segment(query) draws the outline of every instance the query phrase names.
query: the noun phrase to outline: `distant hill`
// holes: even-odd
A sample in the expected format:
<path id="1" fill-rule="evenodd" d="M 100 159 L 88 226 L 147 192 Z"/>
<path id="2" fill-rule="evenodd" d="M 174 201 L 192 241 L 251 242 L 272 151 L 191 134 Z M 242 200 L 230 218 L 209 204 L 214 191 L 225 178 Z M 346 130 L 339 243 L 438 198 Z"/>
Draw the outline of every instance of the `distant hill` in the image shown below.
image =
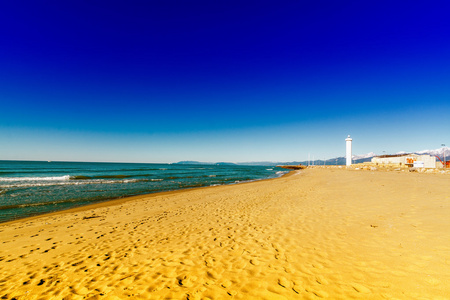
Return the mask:
<path id="1" fill-rule="evenodd" d="M 304 161 L 277 162 L 262 161 L 260 162 L 245 162 L 239 163 L 219 162 L 210 163 L 212 162 L 187 161 L 181 161 L 173 164 L 192 165 L 235 165 L 258 166 L 267 166 L 290 165 L 345 165 L 346 161 L 345 157 L 340 157 L 331 159 L 326 160 Z M 371 160 L 371 158 L 365 158 L 363 159 L 355 160 L 352 162 L 357 163 L 366 162 Z"/>
<path id="2" fill-rule="evenodd" d="M 347 158 L 343 157 L 330 158 L 332 159 L 322 160 L 301 161 L 281 162 L 272 162 L 268 161 L 252 162 L 235 163 L 225 162 L 209 163 L 194 161 L 180 161 L 175 164 L 192 164 L 199 165 L 197 164 L 212 165 L 237 165 L 260 166 L 266 166 L 289 165 L 346 165 L 346 159 Z M 413 153 L 422 155 L 426 154 L 434 156 L 438 156 L 442 161 L 445 153 L 446 160 L 449 161 L 450 159 L 450 147 L 443 147 L 433 150 L 425 150 L 413 152 Z M 354 164 L 367 162 L 371 161 L 372 157 L 377 156 L 372 152 L 362 155 L 353 155 L 352 161 Z M 404 153 L 406 152 L 400 152 L 396 154 L 400 154 Z"/>
<path id="3" fill-rule="evenodd" d="M 275 164 L 290 165 L 300 164 L 305 165 L 346 165 L 346 157 L 337 157 L 325 160 L 321 160 L 294 162 L 289 162 L 277 163 Z M 450 147 L 443 147 L 438 149 L 430 150 L 426 150 L 411 152 L 415 154 L 423 155 L 427 154 L 433 156 L 438 156 L 442 160 L 444 160 L 444 153 L 446 161 L 450 160 Z M 371 152 L 363 155 L 352 155 L 352 163 L 357 164 L 359 163 L 370 162 L 373 157 L 376 156 L 375 153 Z M 395 154 L 408 154 L 405 152 L 399 152 Z"/>
<path id="4" fill-rule="evenodd" d="M 433 156 L 438 156 L 442 161 L 445 157 L 446 161 L 449 161 L 450 159 L 450 148 L 448 147 L 444 147 L 440 148 L 432 150 L 424 150 L 416 152 L 413 153 L 420 154 L 420 155 L 427 154 Z"/>

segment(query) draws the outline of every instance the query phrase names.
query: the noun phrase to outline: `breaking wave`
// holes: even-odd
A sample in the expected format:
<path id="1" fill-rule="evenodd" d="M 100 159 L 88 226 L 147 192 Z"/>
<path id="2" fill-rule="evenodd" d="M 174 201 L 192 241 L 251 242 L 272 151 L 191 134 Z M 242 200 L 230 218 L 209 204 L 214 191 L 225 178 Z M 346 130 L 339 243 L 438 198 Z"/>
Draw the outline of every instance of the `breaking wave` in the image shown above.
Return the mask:
<path id="1" fill-rule="evenodd" d="M 5 182 L 24 181 L 63 181 L 68 180 L 70 179 L 70 175 L 63 175 L 65 176 L 47 177 L 8 177 L 0 178 L 0 182 Z"/>
<path id="2" fill-rule="evenodd" d="M 65 180 L 49 182 L 44 182 L 37 180 L 25 182 L 20 182 L 9 184 L 2 184 L 1 187 L 4 188 L 19 188 L 34 187 L 57 186 L 83 185 L 94 184 L 121 184 L 125 183 L 148 182 L 152 182 L 161 181 L 164 179 L 135 179 L 113 180 L 106 180 L 96 179 L 94 180 Z"/>
<path id="3" fill-rule="evenodd" d="M 30 185 L 37 185 L 42 186 L 58 184 L 68 184 L 66 185 L 74 184 L 97 183 L 125 183 L 129 182 L 150 181 L 159 181 L 164 180 L 156 178 L 137 179 L 134 177 L 148 177 L 152 174 L 141 174 L 139 175 L 103 175 L 99 176 L 69 175 L 60 176 L 44 177 L 0 177 L 0 182 L 21 182 L 20 186 L 23 185 L 27 182 L 32 182 L 34 183 Z M 46 183 L 38 184 L 34 182 L 52 182 L 51 184 L 44 184 Z M 84 181 L 79 183 L 67 182 L 68 181 Z M 124 179 L 122 180 L 113 180 L 115 179 Z M 135 179 L 126 179 L 129 178 L 134 178 Z"/>

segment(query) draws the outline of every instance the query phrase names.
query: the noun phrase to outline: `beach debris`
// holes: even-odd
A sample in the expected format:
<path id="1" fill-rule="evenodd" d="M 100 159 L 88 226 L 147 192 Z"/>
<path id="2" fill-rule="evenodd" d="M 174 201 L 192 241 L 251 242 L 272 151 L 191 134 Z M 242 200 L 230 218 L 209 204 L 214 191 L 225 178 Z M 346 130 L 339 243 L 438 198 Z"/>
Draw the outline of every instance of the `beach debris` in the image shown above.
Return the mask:
<path id="1" fill-rule="evenodd" d="M 91 216 L 85 216 L 81 219 L 86 220 L 88 219 L 99 218 L 103 216 L 93 215 Z"/>
<path id="2" fill-rule="evenodd" d="M 299 164 L 301 165 L 279 165 L 275 167 L 277 167 L 287 169 L 296 170 L 305 169 L 308 167 L 303 165 Z"/>

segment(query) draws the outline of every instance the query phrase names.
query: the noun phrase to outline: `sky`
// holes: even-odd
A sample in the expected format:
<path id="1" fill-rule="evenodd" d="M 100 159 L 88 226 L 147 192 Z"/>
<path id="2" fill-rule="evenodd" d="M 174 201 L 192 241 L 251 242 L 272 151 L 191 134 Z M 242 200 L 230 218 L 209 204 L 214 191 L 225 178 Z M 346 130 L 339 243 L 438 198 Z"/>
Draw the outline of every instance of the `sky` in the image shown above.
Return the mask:
<path id="1" fill-rule="evenodd" d="M 45 160 L 167 163 L 188 160 L 210 162 L 295 161 L 332 158 L 345 155 L 345 138 L 351 134 L 354 154 L 410 152 L 450 145 L 450 1 L 109 1 L 18 1 L 0 2 L 0 160 Z"/>

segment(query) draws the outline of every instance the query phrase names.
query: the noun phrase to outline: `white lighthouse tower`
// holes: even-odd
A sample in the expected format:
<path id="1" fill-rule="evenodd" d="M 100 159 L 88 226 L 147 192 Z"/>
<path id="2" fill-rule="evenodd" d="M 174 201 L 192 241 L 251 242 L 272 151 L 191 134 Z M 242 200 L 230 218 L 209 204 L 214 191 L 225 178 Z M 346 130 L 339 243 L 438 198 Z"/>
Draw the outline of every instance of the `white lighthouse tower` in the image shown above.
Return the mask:
<path id="1" fill-rule="evenodd" d="M 349 134 L 348 137 L 345 139 L 346 143 L 346 166 L 350 166 L 352 163 L 352 139 Z"/>

